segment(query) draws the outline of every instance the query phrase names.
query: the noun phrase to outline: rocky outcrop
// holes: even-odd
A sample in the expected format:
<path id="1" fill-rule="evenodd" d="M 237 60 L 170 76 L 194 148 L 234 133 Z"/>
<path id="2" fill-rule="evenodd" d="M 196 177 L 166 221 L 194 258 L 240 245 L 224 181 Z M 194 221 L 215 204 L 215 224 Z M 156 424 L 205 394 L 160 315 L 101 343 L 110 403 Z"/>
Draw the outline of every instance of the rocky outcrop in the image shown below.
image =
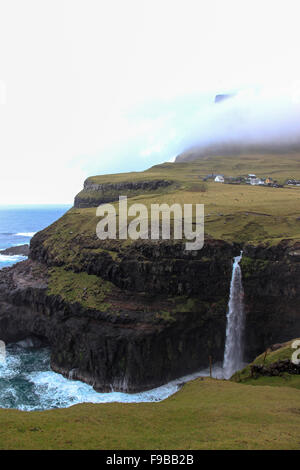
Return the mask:
<path id="1" fill-rule="evenodd" d="M 30 260 L 0 271 L 0 338 L 8 342 L 20 341 L 30 337 L 45 342 L 51 346 L 51 367 L 66 376 L 86 381 L 101 391 L 115 390 L 133 392 L 149 389 L 207 366 L 210 355 L 215 363 L 223 359 L 225 338 L 226 316 L 233 257 L 240 253 L 241 245 L 210 239 L 206 241 L 203 249 L 198 252 L 186 252 L 182 243 L 165 241 L 137 241 L 123 247 L 121 243 L 98 246 L 99 240 L 74 236 L 68 244 L 68 253 L 77 253 L 67 264 L 50 249 L 47 229 L 32 238 Z M 287 240 L 275 246 L 245 246 L 241 264 L 245 297 L 246 320 L 245 337 L 245 360 L 250 361 L 273 343 L 280 343 L 300 335 L 300 245 Z M 80 276 L 81 272 L 96 275 L 100 282 L 110 281 L 114 287 L 107 295 L 101 309 L 87 307 L 80 300 L 72 302 L 49 292 L 49 277 L 52 269 L 68 269 Z"/>
<path id="2" fill-rule="evenodd" d="M 286 373 L 293 375 L 300 375 L 300 365 L 294 364 L 288 359 L 284 359 L 273 363 L 269 365 L 253 364 L 250 367 L 251 373 L 251 377 L 256 378 L 260 376 L 281 376 Z"/>
<path id="3" fill-rule="evenodd" d="M 227 297 L 231 274 L 232 260 L 240 251 L 240 245 L 227 243 L 220 240 L 207 240 L 202 250 L 198 251 L 186 251 L 184 242 L 161 241 L 155 242 L 143 240 L 138 240 L 124 247 L 117 242 L 114 247 L 117 251 L 87 249 L 90 242 L 92 247 L 94 242 L 82 238 L 82 253 L 76 257 L 75 264 L 70 264 L 69 268 L 78 271 L 84 271 L 112 282 L 119 288 L 135 292 L 149 292 L 153 294 L 176 295 L 189 295 L 196 296 L 214 301 L 216 297 Z M 31 246 L 31 258 L 49 266 L 61 265 L 61 261 L 46 248 L 44 243 L 46 235 L 41 232 L 32 239 Z M 79 242 L 76 238 L 76 247 Z M 73 243 L 70 243 L 70 251 Z"/>
<path id="4" fill-rule="evenodd" d="M 0 250 L 0 254 L 2 255 L 9 256 L 13 256 L 17 255 L 22 256 L 29 256 L 29 245 L 27 244 L 23 245 L 22 245 L 10 247 L 4 250 Z"/>
<path id="5" fill-rule="evenodd" d="M 163 180 L 150 180 L 132 181 L 116 183 L 109 183 L 99 184 L 90 179 L 87 179 L 84 184 L 84 189 L 75 198 L 74 207 L 79 208 L 96 207 L 104 203 L 113 202 L 119 200 L 119 195 L 124 195 L 130 197 L 140 194 L 140 193 L 151 192 L 167 187 L 173 184 L 173 181 Z"/>
<path id="6" fill-rule="evenodd" d="M 213 300 L 208 303 L 209 294 L 204 288 L 199 277 L 199 290 L 197 298 L 187 300 L 186 304 L 181 303 L 179 308 L 174 298 L 170 301 L 164 296 L 143 295 L 139 303 L 138 294 L 121 290 L 112 294 L 111 305 L 104 311 L 83 307 L 79 302 L 71 303 L 65 302 L 61 297 L 49 294 L 47 290 L 48 274 L 46 266 L 30 260 L 0 271 L 0 338 L 7 342 L 15 342 L 31 337 L 49 344 L 51 348 L 51 365 L 54 370 L 74 379 L 80 379 L 94 386 L 95 390 L 104 391 L 114 390 L 132 392 L 154 388 L 173 379 L 198 370 L 208 365 L 209 354 L 216 360 L 222 360 L 224 347 L 227 299 L 222 299 L 216 291 Z M 226 292 L 229 283 L 230 265 L 228 265 L 226 278 L 223 271 L 214 275 L 223 278 L 224 287 L 221 292 Z"/>
<path id="7" fill-rule="evenodd" d="M 281 343 L 300 335 L 300 243 L 293 244 L 290 240 L 284 240 L 277 245 L 267 247 L 263 245 L 259 246 L 246 246 L 241 264 L 243 275 L 243 282 L 245 295 L 246 323 L 245 333 L 246 357 L 252 359 L 260 353 L 268 348 L 274 343 Z"/>

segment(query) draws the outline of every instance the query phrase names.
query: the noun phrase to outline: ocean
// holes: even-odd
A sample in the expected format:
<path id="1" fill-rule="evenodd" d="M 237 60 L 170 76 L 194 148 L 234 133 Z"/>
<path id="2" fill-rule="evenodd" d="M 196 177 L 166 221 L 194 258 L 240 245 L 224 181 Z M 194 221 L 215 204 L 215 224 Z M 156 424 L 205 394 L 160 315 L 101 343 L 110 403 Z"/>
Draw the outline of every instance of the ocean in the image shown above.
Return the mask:
<path id="1" fill-rule="evenodd" d="M 50 365 L 50 352 L 49 348 L 33 349 L 27 341 L 22 341 L 16 344 L 7 345 L 5 361 L 0 361 L 0 408 L 9 408 L 29 411 L 68 407 L 80 403 L 97 403 L 120 402 L 124 403 L 151 402 L 161 401 L 173 394 L 179 389 L 181 383 L 207 373 L 197 374 L 176 380 L 156 389 L 136 394 L 129 394 L 116 392 L 106 393 L 98 393 L 90 386 L 79 381 L 69 380 L 51 370 Z M 14 246 L 29 243 L 33 235 L 59 218 L 68 210 L 70 206 L 17 206 L 13 207 L 0 207 L 0 250 Z M 27 258 L 20 256 L 5 256 L 0 254 L 0 269 L 10 266 Z"/>
<path id="2" fill-rule="evenodd" d="M 14 246 L 28 244 L 33 235 L 38 231 L 42 230 L 62 216 L 70 207 L 69 205 L 49 206 L 0 206 L 0 250 Z M 19 256 L 5 256 L 0 253 L 0 269 L 11 265 L 26 258 Z"/>

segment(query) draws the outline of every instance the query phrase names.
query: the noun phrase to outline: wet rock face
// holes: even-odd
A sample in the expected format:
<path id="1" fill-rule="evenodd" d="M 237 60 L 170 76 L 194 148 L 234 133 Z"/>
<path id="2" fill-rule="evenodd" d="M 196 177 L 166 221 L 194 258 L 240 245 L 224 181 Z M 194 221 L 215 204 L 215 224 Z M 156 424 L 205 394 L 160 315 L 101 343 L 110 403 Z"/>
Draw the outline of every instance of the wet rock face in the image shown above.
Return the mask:
<path id="1" fill-rule="evenodd" d="M 244 256 L 241 264 L 242 268 L 245 297 L 246 318 L 245 337 L 245 354 L 247 359 L 252 359 L 275 343 L 281 343 L 300 335 L 300 258 L 293 254 L 300 248 L 295 245 L 291 247 L 288 243 L 282 242 L 281 244 L 269 248 L 263 247 L 245 247 Z"/>
<path id="2" fill-rule="evenodd" d="M 233 257 L 239 254 L 241 247 L 237 244 L 231 244 L 218 240 L 207 240 L 202 251 L 186 251 L 184 243 L 174 243 L 165 241 L 153 242 L 140 240 L 133 243 L 124 250 L 116 251 L 117 255 L 114 259 L 110 253 L 104 250 L 100 252 L 86 251 L 76 268 L 98 276 L 113 283 L 120 288 L 135 292 L 148 292 L 154 295 L 161 294 L 178 296 L 182 295 L 197 296 L 201 299 L 206 299 L 213 302 L 216 297 L 228 297 L 228 292 L 230 281 Z M 58 262 L 44 246 L 44 236 L 42 231 L 31 240 L 31 258 L 49 266 L 55 266 Z M 87 241 L 83 241 L 83 245 L 87 245 Z"/>
<path id="3" fill-rule="evenodd" d="M 91 274 L 95 274 L 109 280 L 122 289 L 127 289 L 134 292 L 148 292 L 153 295 L 186 296 L 196 296 L 198 299 L 212 304 L 220 298 L 224 301 L 224 316 L 226 313 L 233 258 L 238 255 L 242 247 L 235 244 L 231 244 L 218 240 L 207 240 L 203 249 L 198 252 L 185 252 L 180 244 L 172 244 L 164 242 L 153 244 L 140 241 L 135 243 L 123 253 L 118 253 L 118 260 L 113 260 L 108 253 L 86 255 L 81 267 Z M 244 342 L 245 361 L 250 361 L 272 344 L 286 341 L 294 337 L 300 336 L 300 257 L 296 255 L 300 249 L 300 245 L 283 241 L 277 246 L 243 246 L 244 253 L 241 263 L 243 283 L 245 295 L 246 324 Z M 50 265 L 54 262 L 44 250 L 42 237 L 37 236 L 33 239 L 32 256 L 36 259 Z"/>
<path id="4" fill-rule="evenodd" d="M 113 389 L 119 391 L 136 392 L 156 387 L 176 378 L 208 366 L 210 354 L 217 361 L 222 359 L 224 347 L 226 316 L 226 302 L 208 304 L 199 302 L 184 311 L 172 313 L 171 318 L 158 317 L 159 310 L 155 309 L 146 311 L 134 309 L 130 311 L 124 309 L 118 316 L 112 311 L 102 312 L 84 307 L 78 303 L 68 304 L 59 297 L 47 295 L 47 272 L 36 275 L 40 264 L 28 261 L 2 271 L 0 275 L 0 338 L 6 342 L 15 342 L 29 338 L 35 338 L 51 346 L 51 365 L 54 370 L 74 379 L 79 379 L 93 385 L 96 390 L 107 392 Z"/>
<path id="5" fill-rule="evenodd" d="M 226 317 L 233 257 L 238 255 L 241 247 L 216 240 L 207 241 L 202 251 L 194 253 L 185 252 L 179 244 L 137 242 L 113 259 L 108 252 L 94 253 L 84 257 L 79 269 L 111 281 L 120 290 L 109 301 L 112 305 L 104 311 L 87 308 L 78 303 L 68 303 L 58 296 L 47 294 L 48 269 L 56 264 L 42 243 L 43 235 L 34 236 L 31 251 L 31 259 L 0 272 L 0 340 L 12 342 L 34 337 L 51 345 L 52 356 L 51 361 L 52 368 L 68 377 L 76 378 L 91 384 L 99 391 L 116 390 L 134 392 L 153 388 L 181 376 L 207 367 L 210 354 L 214 362 L 222 361 L 224 352 Z M 272 344 L 283 342 L 300 335 L 300 258 L 294 254 L 300 247 L 282 244 L 275 247 L 245 247 L 241 264 L 245 297 L 246 322 L 245 335 L 245 360 L 250 361 Z M 172 301 L 172 306 L 167 315 L 162 315 L 165 303 Z M 148 300 L 137 302 L 137 298 L 146 294 Z M 182 299 L 186 300 L 185 304 L 179 308 Z M 116 304 L 120 308 L 116 315 Z"/>
<path id="6" fill-rule="evenodd" d="M 140 391 L 164 384 L 170 380 L 207 367 L 210 354 L 215 362 L 222 361 L 225 341 L 226 316 L 233 257 L 240 252 L 240 246 L 216 240 L 208 240 L 201 252 L 186 252 L 182 243 L 136 241 L 124 250 L 120 250 L 114 258 L 107 251 L 86 253 L 80 264 L 80 269 L 110 281 L 120 289 L 122 302 L 129 291 L 133 297 L 146 294 L 153 300 L 133 312 L 125 309 L 120 316 L 85 311 L 78 305 L 75 319 L 74 314 L 74 306 L 63 306 L 64 311 L 71 309 L 73 313 L 63 322 L 54 337 L 55 345 L 52 349 L 52 368 L 67 375 L 71 372 L 72 376 L 93 384 L 99 390 L 109 391 L 112 386 L 115 390 Z M 44 245 L 42 232 L 33 238 L 31 248 L 31 256 L 35 261 L 52 267 L 56 262 Z M 166 300 L 171 301 L 170 318 L 161 319 L 161 312 L 166 308 L 162 305 Z M 160 306 L 151 306 L 154 299 L 159 299 Z M 55 315 L 59 315 L 60 309 L 56 308 Z M 184 298 L 185 305 L 178 306 Z"/>
<path id="7" fill-rule="evenodd" d="M 129 251 L 117 262 L 102 256 L 87 258 L 87 272 L 91 274 L 100 275 L 109 280 L 122 289 L 139 292 L 150 292 L 154 295 L 158 294 L 173 295 L 191 295 L 213 300 L 216 296 L 228 296 L 228 283 L 230 278 L 232 255 L 235 251 L 234 247 L 230 247 L 227 254 L 223 254 L 223 260 L 217 247 L 214 255 L 208 247 L 200 255 L 184 254 L 182 247 L 162 245 L 153 247 L 140 244 L 136 250 Z M 214 277 L 215 283 L 211 282 Z"/>
<path id="8" fill-rule="evenodd" d="M 211 240 L 201 254 L 186 253 L 179 245 L 170 246 L 166 243 L 153 245 L 140 243 L 133 246 L 118 262 L 103 252 L 99 258 L 90 257 L 82 268 L 93 274 L 112 280 L 119 289 L 118 296 L 108 300 L 113 305 L 104 312 L 86 308 L 78 303 L 69 304 L 59 297 L 47 294 L 48 268 L 54 261 L 46 257 L 37 235 L 33 244 L 32 254 L 35 258 L 0 272 L 0 339 L 12 343 L 32 336 L 47 341 L 51 347 L 51 365 L 54 370 L 92 384 L 97 390 L 104 391 L 116 390 L 134 392 L 153 388 L 179 377 L 208 367 L 210 354 L 214 361 L 222 361 L 225 341 L 226 313 L 233 256 L 239 252 L 239 247 Z M 147 292 L 147 301 L 137 303 L 136 296 L 145 296 Z M 123 299 L 130 295 L 130 311 Z M 116 315 L 114 302 L 122 307 Z M 169 311 L 164 315 L 166 301 L 170 304 Z"/>
<path id="9" fill-rule="evenodd" d="M 222 355 L 223 333 L 224 319 L 220 319 L 219 332 L 216 333 L 209 322 L 203 327 L 196 314 L 185 314 L 179 323 L 173 325 L 127 324 L 115 324 L 92 320 L 89 327 L 83 318 L 68 321 L 65 328 L 58 331 L 59 344 L 53 349 L 52 360 L 53 369 L 67 376 L 71 373 L 72 377 L 92 384 L 96 390 L 108 392 L 112 390 L 130 392 L 136 392 L 154 388 L 175 378 L 208 366 L 208 342 L 219 345 L 219 350 Z M 70 333 L 76 329 L 76 335 Z M 86 332 L 81 334 L 82 329 Z"/>

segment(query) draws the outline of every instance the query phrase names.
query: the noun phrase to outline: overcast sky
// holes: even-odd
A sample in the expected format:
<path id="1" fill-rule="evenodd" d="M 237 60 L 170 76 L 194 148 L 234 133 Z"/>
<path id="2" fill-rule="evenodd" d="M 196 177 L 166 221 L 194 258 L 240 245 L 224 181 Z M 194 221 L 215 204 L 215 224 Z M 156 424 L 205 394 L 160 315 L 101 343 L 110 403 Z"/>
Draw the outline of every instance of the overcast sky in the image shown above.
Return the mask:
<path id="1" fill-rule="evenodd" d="M 181 151 L 187 142 L 187 135 L 200 114 L 202 120 L 216 93 L 245 89 L 255 90 L 259 87 L 286 90 L 297 96 L 300 80 L 299 46 L 300 42 L 299 13 L 296 1 L 158 0 L 0 0 L 0 148 L 1 162 L 0 185 L 0 204 L 37 203 L 69 203 L 81 188 L 84 180 L 89 175 L 122 171 L 140 170 L 169 159 Z"/>

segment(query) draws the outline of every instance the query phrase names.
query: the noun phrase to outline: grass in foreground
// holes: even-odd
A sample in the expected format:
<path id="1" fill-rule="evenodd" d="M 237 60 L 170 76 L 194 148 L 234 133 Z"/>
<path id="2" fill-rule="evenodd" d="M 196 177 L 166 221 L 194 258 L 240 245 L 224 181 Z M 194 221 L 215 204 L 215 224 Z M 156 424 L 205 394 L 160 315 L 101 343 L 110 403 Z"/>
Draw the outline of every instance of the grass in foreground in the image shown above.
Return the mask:
<path id="1" fill-rule="evenodd" d="M 23 412 L 12 410 L 0 410 L 0 449 L 162 449 L 299 449 L 300 443 L 299 427 L 300 423 L 300 394 L 298 390 L 286 387 L 255 387 L 236 383 L 205 378 L 196 380 L 187 384 L 175 395 L 160 403 L 130 404 L 77 405 L 68 409 L 62 409 L 43 412 Z"/>

